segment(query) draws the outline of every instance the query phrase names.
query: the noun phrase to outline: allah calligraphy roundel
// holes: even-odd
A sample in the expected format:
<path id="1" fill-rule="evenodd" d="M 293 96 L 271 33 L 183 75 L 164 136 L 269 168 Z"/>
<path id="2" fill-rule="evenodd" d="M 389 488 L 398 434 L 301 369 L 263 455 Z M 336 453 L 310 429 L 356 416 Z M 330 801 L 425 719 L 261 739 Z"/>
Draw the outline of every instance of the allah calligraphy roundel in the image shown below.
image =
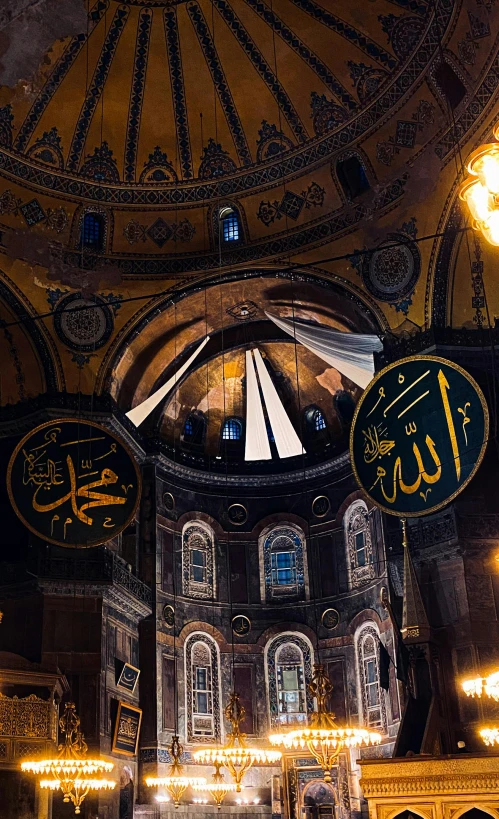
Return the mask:
<path id="1" fill-rule="evenodd" d="M 61 546 L 82 548 L 95 546 L 113 538 L 125 529 L 134 517 L 140 495 L 141 481 L 139 470 L 132 454 L 119 438 L 102 426 L 86 420 L 58 419 L 38 426 L 22 439 L 11 456 L 7 473 L 7 486 L 11 503 L 20 520 L 40 538 Z"/>
<path id="2" fill-rule="evenodd" d="M 402 517 L 416 517 L 436 511 L 452 500 L 472 479 L 484 456 L 489 430 L 488 409 L 482 392 L 477 384 L 466 371 L 446 359 L 430 356 L 413 356 L 398 361 L 386 367 L 375 376 L 362 395 L 356 409 L 350 434 L 350 450 L 352 465 L 357 482 L 375 504 L 388 513 Z"/>

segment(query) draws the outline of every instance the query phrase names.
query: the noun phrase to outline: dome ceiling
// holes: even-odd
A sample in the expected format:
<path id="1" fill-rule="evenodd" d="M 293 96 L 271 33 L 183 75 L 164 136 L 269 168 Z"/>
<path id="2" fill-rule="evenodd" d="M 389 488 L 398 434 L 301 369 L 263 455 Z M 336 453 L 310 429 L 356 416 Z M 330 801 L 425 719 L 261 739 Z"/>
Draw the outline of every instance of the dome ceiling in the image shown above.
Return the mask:
<path id="1" fill-rule="evenodd" d="M 91 8 L 92 31 L 53 48 L 54 64 L 43 87 L 29 108 L 25 101 L 13 104 L 13 139 L 8 139 L 6 126 L 3 145 L 49 169 L 61 179 L 55 187 L 70 193 L 85 191 L 69 181 L 68 176 L 126 186 L 209 182 L 227 176 L 240 175 L 238 191 L 261 185 L 262 177 L 254 172 L 255 165 L 282 165 L 280 172 L 295 173 L 318 161 L 332 149 L 347 146 L 394 106 L 405 91 L 407 81 L 392 83 L 413 56 L 412 81 L 426 68 L 425 55 L 414 53 L 429 24 L 430 4 L 425 0 L 382 0 L 339 4 L 333 0 L 277 0 L 270 5 L 259 0 L 208 0 L 180 2 L 97 0 Z M 311 146 L 334 132 L 338 135 L 321 148 Z M 209 186 L 197 196 L 204 200 L 215 193 Z M 84 193 L 98 198 L 97 190 L 90 185 Z M 175 196 L 164 193 L 163 202 L 175 203 Z M 275 179 L 269 169 L 268 181 Z M 283 152 L 289 157 L 283 165 Z"/>

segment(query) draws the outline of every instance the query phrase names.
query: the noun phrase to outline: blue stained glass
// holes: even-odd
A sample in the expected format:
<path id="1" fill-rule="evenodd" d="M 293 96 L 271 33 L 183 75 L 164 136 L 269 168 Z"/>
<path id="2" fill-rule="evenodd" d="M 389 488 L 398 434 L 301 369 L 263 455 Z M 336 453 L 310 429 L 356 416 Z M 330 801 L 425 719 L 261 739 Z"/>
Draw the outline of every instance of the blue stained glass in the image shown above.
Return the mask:
<path id="1" fill-rule="evenodd" d="M 222 224 L 223 226 L 223 242 L 238 241 L 239 239 L 239 224 L 238 217 L 236 213 L 232 212 L 223 218 Z"/>
<path id="2" fill-rule="evenodd" d="M 271 556 L 272 580 L 273 585 L 296 585 L 296 556 L 295 552 L 274 552 Z"/>
<path id="3" fill-rule="evenodd" d="M 314 422 L 315 430 L 317 431 L 326 430 L 326 422 L 324 417 L 321 411 L 317 409 L 314 416 Z"/>
<path id="4" fill-rule="evenodd" d="M 101 250 L 103 246 L 104 228 L 103 218 L 100 214 L 90 213 L 86 213 L 84 217 L 81 232 L 81 243 L 83 247 L 95 250 Z"/>
<path id="5" fill-rule="evenodd" d="M 222 432 L 222 436 L 223 440 L 240 440 L 242 437 L 242 427 L 241 422 L 236 419 L 227 419 L 224 424 Z"/>

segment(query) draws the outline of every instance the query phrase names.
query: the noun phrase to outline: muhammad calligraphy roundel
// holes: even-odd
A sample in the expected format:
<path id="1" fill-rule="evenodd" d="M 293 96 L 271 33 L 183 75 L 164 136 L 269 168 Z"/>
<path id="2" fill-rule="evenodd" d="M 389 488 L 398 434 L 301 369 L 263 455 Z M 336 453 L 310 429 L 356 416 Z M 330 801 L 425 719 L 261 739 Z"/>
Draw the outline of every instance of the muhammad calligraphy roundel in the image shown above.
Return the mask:
<path id="1" fill-rule="evenodd" d="M 385 512 L 402 517 L 417 517 L 440 509 L 452 500 L 472 479 L 484 456 L 489 430 L 488 409 L 481 389 L 469 374 L 459 366 L 442 358 L 430 356 L 415 356 L 399 360 L 380 371 L 366 388 L 357 406 L 352 425 L 350 439 L 351 462 L 357 482 L 373 502 Z"/>
<path id="2" fill-rule="evenodd" d="M 10 500 L 15 512 L 24 524 L 40 538 L 61 546 L 82 548 L 95 546 L 113 538 L 125 529 L 134 517 L 140 495 L 141 481 L 139 469 L 132 454 L 119 438 L 102 426 L 86 420 L 58 419 L 38 426 L 23 438 L 13 453 L 8 466 L 7 483 Z"/>

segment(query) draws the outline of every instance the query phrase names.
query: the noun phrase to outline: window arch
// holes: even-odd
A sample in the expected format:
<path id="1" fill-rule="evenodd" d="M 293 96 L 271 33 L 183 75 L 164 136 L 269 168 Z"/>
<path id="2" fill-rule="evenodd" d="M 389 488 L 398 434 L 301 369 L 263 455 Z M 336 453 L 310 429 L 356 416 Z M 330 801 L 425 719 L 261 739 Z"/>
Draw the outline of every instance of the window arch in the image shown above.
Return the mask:
<path id="1" fill-rule="evenodd" d="M 347 558 L 349 570 L 350 585 L 354 587 L 359 586 L 374 578 L 373 552 L 372 537 L 369 512 L 364 501 L 358 500 L 351 504 L 345 513 L 344 522 L 345 538 L 347 550 Z"/>
<path id="2" fill-rule="evenodd" d="M 222 441 L 241 441 L 243 436 L 243 425 L 241 420 L 237 418 L 232 417 L 225 419 L 222 429 Z"/>
<path id="3" fill-rule="evenodd" d="M 220 685 L 219 658 L 217 646 L 214 640 L 206 634 L 198 632 L 189 636 L 185 645 L 186 715 L 186 740 L 202 742 L 221 738 L 220 703 Z"/>
<path id="4" fill-rule="evenodd" d="M 215 595 L 214 571 L 214 535 L 210 527 L 201 521 L 196 521 L 185 524 L 182 535 L 182 588 L 185 596 L 201 599 L 209 599 Z"/>
<path id="5" fill-rule="evenodd" d="M 239 216 L 236 210 L 228 205 L 220 209 L 219 215 L 221 231 L 221 238 L 223 243 L 238 242 L 241 234 Z"/>
<path id="6" fill-rule="evenodd" d="M 266 660 L 266 667 L 268 686 L 270 720 L 272 725 L 292 724 L 306 721 L 308 713 L 313 712 L 313 699 L 308 689 L 308 685 L 312 678 L 312 665 L 313 661 L 311 644 L 304 637 L 294 634 L 287 633 L 275 638 L 268 646 Z"/>
<path id="7" fill-rule="evenodd" d="M 359 699 L 361 704 L 362 722 L 365 727 L 381 729 L 382 732 L 386 731 L 386 710 L 385 701 L 379 679 L 379 634 L 374 624 L 367 624 L 360 629 L 357 635 L 357 654 L 360 689 Z"/>
<path id="8" fill-rule="evenodd" d="M 336 163 L 336 172 L 338 180 L 345 195 L 348 200 L 353 200 L 370 189 L 370 183 L 364 166 L 359 157 L 355 153 L 348 156 L 338 159 Z"/>
<path id="9" fill-rule="evenodd" d="M 247 226 L 245 220 L 243 208 L 238 204 L 231 201 L 224 201 L 211 209 L 210 216 L 213 238 L 215 247 L 221 246 L 222 248 L 226 248 L 243 243 L 247 234 Z"/>
<path id="10" fill-rule="evenodd" d="M 263 533 L 260 539 L 260 560 L 263 567 L 263 577 L 262 600 L 269 602 L 286 598 L 297 600 L 305 599 L 306 594 L 305 581 L 305 563 L 306 559 L 304 534 L 298 527 L 286 526 L 275 526 Z"/>
<path id="11" fill-rule="evenodd" d="M 81 223 L 80 234 L 80 246 L 98 253 L 103 250 L 105 243 L 106 223 L 104 214 L 99 212 L 87 211 L 84 215 Z"/>
<path id="12" fill-rule="evenodd" d="M 195 410 L 187 415 L 184 424 L 181 437 L 181 440 L 183 444 L 190 448 L 200 449 L 204 446 L 206 431 L 206 419 L 203 413 L 197 410 Z"/>

